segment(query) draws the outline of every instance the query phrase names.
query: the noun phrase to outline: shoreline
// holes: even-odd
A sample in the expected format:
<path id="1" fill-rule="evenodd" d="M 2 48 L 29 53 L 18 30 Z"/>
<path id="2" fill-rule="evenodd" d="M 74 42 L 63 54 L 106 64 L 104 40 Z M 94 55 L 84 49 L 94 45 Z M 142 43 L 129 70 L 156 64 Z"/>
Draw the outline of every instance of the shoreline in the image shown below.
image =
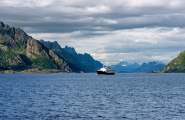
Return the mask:
<path id="1" fill-rule="evenodd" d="M 0 74 L 9 74 L 13 73 L 18 74 L 27 74 L 31 73 L 29 74 L 40 73 L 44 73 L 42 74 L 47 73 L 45 74 L 50 73 L 69 73 L 71 72 L 61 71 L 63 70 L 51 69 L 42 69 L 44 70 L 36 68 L 34 69 L 29 69 L 20 71 L 10 70 L 2 70 L 1 69 Z"/>

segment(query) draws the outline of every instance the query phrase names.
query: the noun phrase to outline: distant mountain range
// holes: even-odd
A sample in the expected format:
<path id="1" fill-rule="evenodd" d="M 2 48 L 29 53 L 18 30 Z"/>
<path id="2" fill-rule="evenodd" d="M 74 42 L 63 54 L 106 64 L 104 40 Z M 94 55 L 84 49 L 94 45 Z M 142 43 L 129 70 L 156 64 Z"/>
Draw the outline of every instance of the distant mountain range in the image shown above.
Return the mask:
<path id="1" fill-rule="evenodd" d="M 0 22 L 0 72 L 9 70 L 18 71 L 30 70 L 34 72 L 35 69 L 36 71 L 43 70 L 54 70 L 53 72 L 59 71 L 66 72 L 97 72 L 95 71 L 103 66 L 102 62 L 95 60 L 89 53 L 81 54 L 77 53 L 75 49 L 72 47 L 65 46 L 63 49 L 56 41 L 54 42 L 47 41 L 41 40 L 37 40 L 26 34 L 22 29 L 18 28 L 10 27 L 2 22 Z M 155 62 L 155 61 L 147 63 L 140 64 L 136 63 L 130 63 L 122 61 L 115 65 L 108 66 L 118 72 L 122 73 L 143 72 L 160 72 L 169 73 L 174 72 L 176 73 L 181 72 L 185 73 L 185 51 L 182 52 L 166 66 L 163 62 Z"/>
<path id="2" fill-rule="evenodd" d="M 89 54 L 77 54 L 77 56 L 70 53 L 68 49 L 66 49 L 70 47 L 65 47 L 65 49 L 61 48 L 59 44 L 56 42 L 47 42 L 43 41 L 43 40 L 39 41 L 26 34 L 22 29 L 13 27 L 11 28 L 7 25 L 0 21 L 0 70 L 11 70 L 18 71 L 37 68 L 42 70 L 43 69 L 54 69 L 59 70 L 65 72 L 94 72 L 102 66 L 102 64 L 98 61 L 94 60 Z M 89 60 L 89 65 L 88 63 Z"/>
<path id="3" fill-rule="evenodd" d="M 161 62 L 157 62 L 155 61 L 147 63 L 144 63 L 140 65 L 141 64 L 135 63 L 130 63 L 123 61 L 119 62 L 119 63 L 115 65 L 113 65 L 109 66 L 117 72 L 122 73 L 126 73 L 141 72 L 154 72 L 160 70 L 165 67 L 165 64 Z"/>

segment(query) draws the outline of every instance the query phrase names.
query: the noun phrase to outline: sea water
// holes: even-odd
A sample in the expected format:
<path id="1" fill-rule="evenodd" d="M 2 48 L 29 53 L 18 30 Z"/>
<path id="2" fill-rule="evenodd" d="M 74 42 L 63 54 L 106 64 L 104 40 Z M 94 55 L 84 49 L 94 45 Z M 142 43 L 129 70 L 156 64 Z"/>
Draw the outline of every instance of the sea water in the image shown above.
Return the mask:
<path id="1" fill-rule="evenodd" d="M 133 120 L 185 120 L 185 74 L 144 74 L 140 73 L 136 74 L 129 73 L 127 74 L 103 75 L 98 75 L 94 73 L 88 74 L 0 74 L 0 119 L 3 120 L 64 120 Z"/>

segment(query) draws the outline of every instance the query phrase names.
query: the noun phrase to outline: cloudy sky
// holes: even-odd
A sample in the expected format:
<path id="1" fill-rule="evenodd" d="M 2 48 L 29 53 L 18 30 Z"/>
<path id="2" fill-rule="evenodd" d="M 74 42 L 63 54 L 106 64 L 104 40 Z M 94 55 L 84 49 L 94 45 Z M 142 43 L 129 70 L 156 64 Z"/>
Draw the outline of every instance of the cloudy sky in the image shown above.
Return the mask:
<path id="1" fill-rule="evenodd" d="M 39 40 L 41 39 L 53 41 L 58 41 L 62 48 L 67 45 L 75 48 L 78 53 L 89 53 L 96 59 L 107 65 L 117 64 L 120 61 L 136 62 L 140 63 L 152 61 L 160 61 L 167 63 L 177 56 L 179 52 L 185 50 L 185 0 L 18 0 L 14 1 L 10 0 L 0 0 L 0 21 L 10 25 L 10 27 L 21 27 L 29 35 Z"/>

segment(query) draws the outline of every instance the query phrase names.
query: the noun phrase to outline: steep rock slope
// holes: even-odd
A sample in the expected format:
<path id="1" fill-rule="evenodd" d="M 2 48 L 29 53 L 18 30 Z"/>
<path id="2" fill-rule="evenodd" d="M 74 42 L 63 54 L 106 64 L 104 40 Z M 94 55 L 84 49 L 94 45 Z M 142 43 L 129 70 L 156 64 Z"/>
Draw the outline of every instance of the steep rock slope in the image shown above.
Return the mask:
<path id="1" fill-rule="evenodd" d="M 85 72 L 95 72 L 96 69 L 95 68 L 90 66 L 90 67 L 83 64 L 79 61 L 77 57 L 72 54 L 69 53 L 62 48 L 61 47 L 58 43 L 57 41 L 52 42 L 48 41 L 40 40 L 40 42 L 46 46 L 50 49 L 51 49 L 55 52 L 62 58 L 65 60 L 66 60 L 67 63 L 70 67 L 71 68 L 75 71 L 78 72 L 82 71 Z"/>
<path id="2" fill-rule="evenodd" d="M 0 68 L 7 69 L 19 70 L 31 68 L 50 69 L 56 69 L 68 72 L 71 71 L 71 70 L 65 61 L 61 58 L 52 50 L 48 48 L 38 41 L 27 35 L 22 29 L 18 28 L 11 28 L 7 25 L 6 25 L 2 22 L 0 22 L 0 56 L 1 54 L 0 63 Z"/>
<path id="3" fill-rule="evenodd" d="M 86 53 L 82 54 L 78 54 L 74 48 L 72 47 L 65 46 L 65 48 L 63 48 L 65 51 L 74 56 L 77 58 L 78 58 L 79 62 L 84 65 L 94 68 L 96 70 L 102 67 L 104 65 L 99 61 L 95 60 L 90 54 Z"/>
<path id="4" fill-rule="evenodd" d="M 168 73 L 185 73 L 185 51 L 182 52 L 175 58 L 167 65 L 161 70 L 161 72 Z"/>

